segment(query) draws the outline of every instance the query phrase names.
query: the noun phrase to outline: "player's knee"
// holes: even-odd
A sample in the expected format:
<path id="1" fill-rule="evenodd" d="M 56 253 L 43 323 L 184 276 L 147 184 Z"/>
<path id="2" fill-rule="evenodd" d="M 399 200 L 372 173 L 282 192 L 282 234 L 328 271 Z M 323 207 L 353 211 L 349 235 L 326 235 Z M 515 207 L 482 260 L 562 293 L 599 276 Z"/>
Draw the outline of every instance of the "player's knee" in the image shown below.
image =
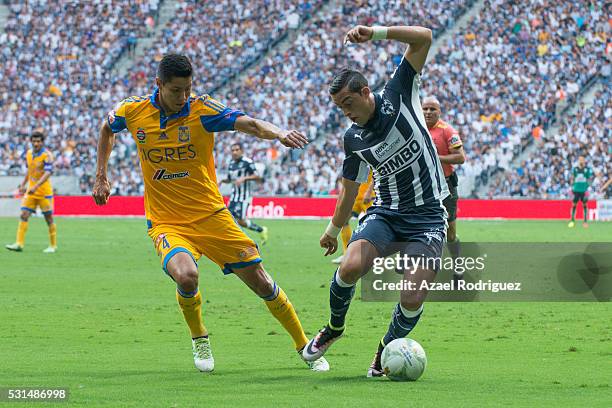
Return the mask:
<path id="1" fill-rule="evenodd" d="M 363 266 L 360 261 L 360 260 L 353 257 L 349 257 L 344 259 L 338 272 L 341 279 L 345 282 L 351 284 L 356 283 L 363 274 Z"/>
<path id="2" fill-rule="evenodd" d="M 53 217 L 51 216 L 45 216 L 45 220 L 46 222 L 49 226 L 53 224 L 54 222 Z"/>
<path id="3" fill-rule="evenodd" d="M 191 292 L 195 291 L 198 287 L 198 279 L 199 277 L 198 272 L 194 265 L 193 267 L 187 267 L 181 268 L 175 272 L 175 280 L 182 290 L 186 292 Z"/>
<path id="4" fill-rule="evenodd" d="M 415 291 L 417 292 L 412 292 L 406 296 L 402 296 L 400 303 L 403 308 L 409 310 L 413 311 L 419 309 L 424 302 L 426 296 L 426 292 L 422 291 Z"/>
<path id="5" fill-rule="evenodd" d="M 24 222 L 26 222 L 28 221 L 30 216 L 29 212 L 22 212 L 20 216 L 20 220 Z"/>

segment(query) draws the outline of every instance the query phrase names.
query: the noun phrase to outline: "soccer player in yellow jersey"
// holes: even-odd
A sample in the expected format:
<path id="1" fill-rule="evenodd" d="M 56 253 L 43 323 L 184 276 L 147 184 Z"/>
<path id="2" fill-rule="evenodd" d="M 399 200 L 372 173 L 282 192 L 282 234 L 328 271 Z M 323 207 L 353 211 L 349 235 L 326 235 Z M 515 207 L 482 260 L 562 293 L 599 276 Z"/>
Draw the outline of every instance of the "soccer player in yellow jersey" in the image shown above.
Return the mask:
<path id="1" fill-rule="evenodd" d="M 371 206 L 375 197 L 374 192 L 373 185 L 372 172 L 370 171 L 367 182 L 363 183 L 359 186 L 358 194 L 352 209 L 351 216 L 357 218 Z M 346 224 L 342 228 L 340 233 L 343 246 L 343 255 L 339 256 L 331 261 L 335 264 L 340 264 L 346 251 L 352 235 L 352 229 L 350 225 L 350 217 Z"/>
<path id="2" fill-rule="evenodd" d="M 27 172 L 23 181 L 20 186 L 20 192 L 25 193 L 22 201 L 20 221 L 17 232 L 16 243 L 5 246 L 9 250 L 19 252 L 23 250 L 25 243 L 25 237 L 28 227 L 28 221 L 30 216 L 39 206 L 43 213 L 49 229 L 49 237 L 50 245 L 42 252 L 49 253 L 53 253 L 57 250 L 56 233 L 56 227 L 53 217 L 53 191 L 50 179 L 53 167 L 53 156 L 51 152 L 44 148 L 44 133 L 36 131 L 31 134 L 30 140 L 33 148 L 26 152 L 27 168 Z"/>
<path id="3" fill-rule="evenodd" d="M 193 67 L 187 57 L 170 53 L 159 62 L 156 81 L 157 87 L 151 95 L 129 98 L 122 101 L 109 113 L 100 130 L 96 178 L 92 195 L 99 206 L 107 203 L 110 193 L 110 185 L 107 176 L 107 165 L 116 133 L 128 128 L 136 143 L 145 185 L 145 209 L 149 234 L 160 257 L 162 269 L 177 283 L 176 297 L 191 334 L 195 366 L 201 371 L 208 372 L 215 368 L 207 330 L 202 321 L 202 297 L 198 285 L 199 276 L 196 261 L 203 255 L 215 262 L 225 274 L 235 274 L 254 292 L 263 299 L 269 310 L 291 336 L 298 354 L 308 342 L 295 310 L 284 292 L 265 271 L 256 244 L 242 232 L 225 206 L 217 184 L 213 154 L 214 132 L 236 130 L 264 139 L 277 140 L 287 147 L 302 148 L 307 142 L 306 136 L 295 130 L 282 130 L 270 123 L 249 117 L 239 110 L 229 108 L 207 95 L 191 97 Z M 313 371 L 329 371 L 329 364 L 323 359 L 307 364 Z"/>

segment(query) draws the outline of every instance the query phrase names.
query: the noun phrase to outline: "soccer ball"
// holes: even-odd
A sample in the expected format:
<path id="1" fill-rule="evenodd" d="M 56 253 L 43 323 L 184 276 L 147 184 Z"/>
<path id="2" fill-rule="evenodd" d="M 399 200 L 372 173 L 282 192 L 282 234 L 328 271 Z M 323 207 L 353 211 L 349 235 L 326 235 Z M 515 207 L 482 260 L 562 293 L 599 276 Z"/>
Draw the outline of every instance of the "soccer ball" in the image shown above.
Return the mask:
<path id="1" fill-rule="evenodd" d="M 425 351 L 419 343 L 409 338 L 402 338 L 391 341 L 383 350 L 381 358 L 382 369 L 388 378 L 394 381 L 416 381 L 424 372 L 427 362 Z"/>

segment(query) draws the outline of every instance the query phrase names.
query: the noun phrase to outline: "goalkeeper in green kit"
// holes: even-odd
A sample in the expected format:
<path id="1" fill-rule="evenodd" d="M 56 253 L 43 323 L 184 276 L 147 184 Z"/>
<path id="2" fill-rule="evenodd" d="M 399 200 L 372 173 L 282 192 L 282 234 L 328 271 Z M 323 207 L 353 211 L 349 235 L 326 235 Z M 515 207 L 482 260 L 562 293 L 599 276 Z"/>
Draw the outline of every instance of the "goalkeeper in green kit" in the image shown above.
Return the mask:
<path id="1" fill-rule="evenodd" d="M 575 215 L 578 201 L 582 201 L 583 206 L 584 220 L 583 227 L 588 228 L 587 215 L 588 214 L 587 207 L 587 200 L 588 202 L 587 191 L 593 176 L 593 170 L 586 165 L 585 158 L 584 156 L 579 156 L 578 166 L 573 167 L 571 180 L 573 196 L 573 204 L 571 212 L 571 220 L 568 225 L 572 229 L 575 225 Z"/>

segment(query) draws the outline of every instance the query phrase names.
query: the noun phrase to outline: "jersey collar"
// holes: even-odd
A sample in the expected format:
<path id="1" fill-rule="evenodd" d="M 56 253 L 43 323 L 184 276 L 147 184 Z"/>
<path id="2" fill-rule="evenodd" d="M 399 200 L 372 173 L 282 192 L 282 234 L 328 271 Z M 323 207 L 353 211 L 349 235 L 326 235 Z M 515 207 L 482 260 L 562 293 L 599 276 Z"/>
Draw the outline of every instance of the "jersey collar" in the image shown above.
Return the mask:
<path id="1" fill-rule="evenodd" d="M 382 97 L 378 93 L 374 93 L 375 106 L 374 113 L 373 115 L 363 127 L 373 131 L 375 131 L 378 126 L 378 120 L 380 116 L 379 111 L 381 107 L 382 101 Z"/>
<path id="2" fill-rule="evenodd" d="M 170 120 L 182 117 L 186 117 L 189 116 L 190 110 L 190 105 L 191 97 L 189 97 L 187 101 L 181 110 L 181 111 L 174 113 L 170 116 L 166 116 L 165 112 L 157 102 L 156 99 L 159 93 L 159 89 L 160 88 L 156 87 L 150 97 L 151 104 L 160 111 L 160 128 L 162 129 L 166 128 L 166 123 Z"/>

